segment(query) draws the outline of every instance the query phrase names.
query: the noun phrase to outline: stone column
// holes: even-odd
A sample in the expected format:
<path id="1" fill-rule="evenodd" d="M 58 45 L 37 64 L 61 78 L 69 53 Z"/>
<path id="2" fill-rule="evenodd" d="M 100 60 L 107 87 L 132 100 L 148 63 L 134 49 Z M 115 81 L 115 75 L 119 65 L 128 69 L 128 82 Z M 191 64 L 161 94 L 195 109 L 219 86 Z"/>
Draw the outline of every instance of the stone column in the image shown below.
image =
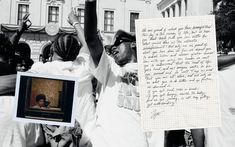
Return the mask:
<path id="1" fill-rule="evenodd" d="M 169 7 L 169 15 L 170 13 L 169 17 L 173 17 L 173 8 L 171 7 Z"/>
<path id="2" fill-rule="evenodd" d="M 181 16 L 185 16 L 186 9 L 185 4 L 185 0 L 181 0 Z"/>
<path id="3" fill-rule="evenodd" d="M 178 3 L 175 3 L 175 17 L 179 17 L 180 15 L 179 11 L 179 7 Z"/>
<path id="4" fill-rule="evenodd" d="M 165 17 L 170 17 L 169 14 L 169 8 L 165 10 Z"/>

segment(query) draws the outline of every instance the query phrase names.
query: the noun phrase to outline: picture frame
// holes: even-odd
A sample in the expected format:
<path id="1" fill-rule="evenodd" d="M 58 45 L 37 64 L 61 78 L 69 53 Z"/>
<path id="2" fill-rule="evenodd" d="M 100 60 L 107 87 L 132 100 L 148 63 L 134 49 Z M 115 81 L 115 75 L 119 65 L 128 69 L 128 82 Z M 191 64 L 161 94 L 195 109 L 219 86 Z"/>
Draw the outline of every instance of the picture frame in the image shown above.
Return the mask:
<path id="1" fill-rule="evenodd" d="M 23 72 L 18 72 L 17 75 L 15 101 L 14 120 L 19 121 L 36 123 L 45 124 L 55 125 L 70 126 L 74 126 L 75 119 L 74 117 L 75 103 L 78 90 L 78 79 L 73 77 L 59 76 L 52 75 L 31 73 Z"/>

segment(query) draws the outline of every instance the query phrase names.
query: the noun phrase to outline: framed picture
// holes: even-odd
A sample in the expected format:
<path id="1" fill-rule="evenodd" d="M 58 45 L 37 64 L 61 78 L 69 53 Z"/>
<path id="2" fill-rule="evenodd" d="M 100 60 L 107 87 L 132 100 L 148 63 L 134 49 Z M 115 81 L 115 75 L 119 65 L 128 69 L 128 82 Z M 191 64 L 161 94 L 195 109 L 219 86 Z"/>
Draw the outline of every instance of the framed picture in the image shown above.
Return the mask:
<path id="1" fill-rule="evenodd" d="M 14 119 L 18 121 L 23 121 L 37 123 L 57 125 L 72 126 L 74 125 L 74 121 L 73 111 L 77 93 L 78 83 L 76 78 L 61 76 L 50 75 L 30 73 L 18 72 L 17 74 L 16 93 L 15 112 Z"/>

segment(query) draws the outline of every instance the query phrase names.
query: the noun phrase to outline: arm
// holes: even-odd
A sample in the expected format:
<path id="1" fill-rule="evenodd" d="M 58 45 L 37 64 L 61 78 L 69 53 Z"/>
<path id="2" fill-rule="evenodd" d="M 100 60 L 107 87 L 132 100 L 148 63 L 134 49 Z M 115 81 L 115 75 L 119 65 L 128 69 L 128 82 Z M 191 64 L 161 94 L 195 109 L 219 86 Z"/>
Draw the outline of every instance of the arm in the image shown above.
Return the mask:
<path id="1" fill-rule="evenodd" d="M 197 147 L 204 147 L 204 139 L 205 141 L 204 129 L 191 129 L 192 136 L 193 138 L 194 146 Z"/>
<path id="2" fill-rule="evenodd" d="M 18 31 L 14 34 L 12 36 L 10 39 L 11 42 L 14 46 L 17 45 L 24 31 L 28 29 L 31 25 L 31 22 L 28 18 L 29 14 L 26 14 L 23 18 L 23 20 Z"/>
<path id="3" fill-rule="evenodd" d="M 10 39 L 10 42 L 13 44 L 11 45 L 15 45 L 13 46 L 17 45 L 23 33 L 23 30 L 22 29 L 18 29 L 20 30 L 16 30 L 18 31 L 12 35 Z"/>
<path id="4" fill-rule="evenodd" d="M 77 33 L 77 36 L 79 41 L 82 45 L 83 47 L 87 47 L 87 45 L 84 34 L 84 31 L 79 23 L 79 21 L 75 15 L 73 11 L 71 11 L 68 17 L 68 22 L 73 26 Z"/>
<path id="5" fill-rule="evenodd" d="M 103 51 L 103 47 L 102 43 L 97 34 L 97 22 L 96 5 L 96 0 L 86 0 L 85 5 L 85 23 L 84 27 L 85 39 L 88 45 L 89 50 L 93 60 L 96 66 L 97 66 L 99 62 Z"/>

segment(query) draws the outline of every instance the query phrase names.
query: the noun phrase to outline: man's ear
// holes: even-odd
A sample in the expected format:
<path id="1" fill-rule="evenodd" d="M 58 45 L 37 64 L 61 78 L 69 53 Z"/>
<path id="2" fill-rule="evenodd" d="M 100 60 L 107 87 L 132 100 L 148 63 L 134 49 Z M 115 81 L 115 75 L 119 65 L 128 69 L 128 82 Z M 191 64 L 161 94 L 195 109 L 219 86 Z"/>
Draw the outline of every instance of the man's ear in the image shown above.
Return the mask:
<path id="1" fill-rule="evenodd" d="M 136 42 L 132 42 L 131 44 L 131 48 L 136 48 Z"/>

